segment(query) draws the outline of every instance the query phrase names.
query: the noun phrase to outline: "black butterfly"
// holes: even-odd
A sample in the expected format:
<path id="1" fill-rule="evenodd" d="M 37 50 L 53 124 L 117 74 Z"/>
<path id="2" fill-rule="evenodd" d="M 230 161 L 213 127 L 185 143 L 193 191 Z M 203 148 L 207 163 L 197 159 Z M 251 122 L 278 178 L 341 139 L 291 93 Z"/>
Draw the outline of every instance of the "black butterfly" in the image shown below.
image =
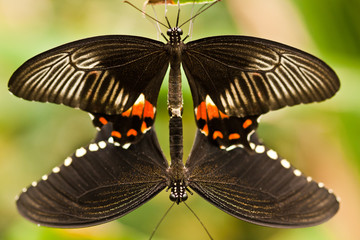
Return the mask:
<path id="1" fill-rule="evenodd" d="M 18 210 L 23 216 L 40 225 L 56 227 L 79 227 L 95 225 L 119 218 L 143 204 L 165 188 L 171 189 L 170 199 L 178 204 L 188 198 L 189 188 L 222 210 L 240 219 L 260 225 L 276 227 L 302 227 L 316 225 L 329 219 L 338 211 L 339 203 L 331 190 L 324 188 L 324 183 L 317 183 L 294 168 L 274 151 L 263 145 L 254 133 L 258 124 L 258 117 L 268 111 L 298 104 L 322 101 L 334 95 L 340 86 L 339 80 L 331 68 L 312 55 L 282 44 L 263 39 L 241 36 L 223 36 L 211 37 L 185 43 L 181 40 L 182 30 L 178 27 L 168 29 L 169 42 L 165 43 L 141 37 L 120 35 L 95 37 L 72 42 L 50 50 L 27 61 L 14 73 L 9 82 L 9 90 L 17 96 L 29 100 L 62 104 L 89 112 L 99 132 L 93 143 L 78 150 L 59 167 L 55 167 L 52 172 L 23 190 L 17 201 Z M 182 102 L 180 65 L 182 65 L 191 88 L 198 130 L 191 153 L 184 167 L 182 151 Z M 171 162 L 170 167 L 159 146 L 153 126 L 159 89 L 170 63 L 168 100 Z"/>

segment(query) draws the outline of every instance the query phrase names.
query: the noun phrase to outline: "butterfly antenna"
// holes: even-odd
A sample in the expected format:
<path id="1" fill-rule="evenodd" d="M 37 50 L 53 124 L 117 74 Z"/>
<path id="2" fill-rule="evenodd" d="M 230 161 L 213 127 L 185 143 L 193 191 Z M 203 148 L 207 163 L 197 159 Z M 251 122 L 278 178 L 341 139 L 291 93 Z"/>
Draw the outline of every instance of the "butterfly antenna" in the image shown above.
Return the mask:
<path id="1" fill-rule="evenodd" d="M 203 228 L 206 232 L 209 237 L 210 240 L 214 240 L 213 239 L 211 235 L 203 223 L 193 210 L 185 203 L 187 202 L 184 202 L 184 203 L 189 210 L 190 210 L 200 223 L 201 224 Z"/>
<path id="2" fill-rule="evenodd" d="M 158 40 L 159 38 L 159 34 L 162 34 L 159 22 L 157 20 L 156 22 L 157 34 Z M 152 4 L 152 8 L 154 13 L 155 18 L 158 19 L 156 11 L 153 5 Z"/>
<path id="3" fill-rule="evenodd" d="M 168 214 L 172 208 L 175 204 L 175 203 L 174 201 L 162 217 L 154 229 L 149 239 L 150 240 L 151 240 L 157 230 L 162 222 Z"/>
<path id="4" fill-rule="evenodd" d="M 125 1 L 123 2 L 128 4 L 140 12 L 147 17 L 151 19 L 161 25 L 167 28 L 169 27 L 165 24 L 161 22 L 155 18 L 151 16 L 142 10 L 137 7 L 133 4 L 128 1 Z"/>
<path id="5" fill-rule="evenodd" d="M 194 13 L 195 5 L 195 0 L 193 2 L 191 14 L 190 20 L 191 18 L 189 25 L 189 29 L 188 34 L 181 40 L 184 41 L 188 38 L 190 37 L 191 40 L 192 38 L 193 23 L 193 19 L 192 18 Z M 201 9 L 204 7 L 199 8 Z M 207 5 L 206 3 L 205 5 Z M 182 25 L 184 25 L 183 23 Z"/>
<path id="6" fill-rule="evenodd" d="M 178 10 L 176 23 L 176 27 L 177 27 L 179 23 L 180 11 L 180 0 L 177 1 L 178 6 Z"/>
<path id="7" fill-rule="evenodd" d="M 167 22 L 168 26 L 166 27 L 169 29 L 171 29 L 171 25 L 167 16 L 167 11 L 168 13 L 167 8 L 167 0 L 165 0 L 165 18 Z"/>
<path id="8" fill-rule="evenodd" d="M 186 24 L 187 23 L 195 18 L 199 15 L 201 14 L 210 8 L 217 3 L 221 1 L 222 0 L 217 0 L 211 4 L 200 11 L 196 13 L 196 14 L 186 21 L 182 23 L 179 27 L 179 28 Z"/>
<path id="9" fill-rule="evenodd" d="M 189 24 L 189 30 L 187 35 L 186 37 L 186 39 L 189 35 L 191 40 L 192 38 L 193 23 L 194 19 L 192 19 Z M 193 4 L 191 14 L 191 19 L 194 14 L 195 4 L 195 0 L 193 2 Z"/>

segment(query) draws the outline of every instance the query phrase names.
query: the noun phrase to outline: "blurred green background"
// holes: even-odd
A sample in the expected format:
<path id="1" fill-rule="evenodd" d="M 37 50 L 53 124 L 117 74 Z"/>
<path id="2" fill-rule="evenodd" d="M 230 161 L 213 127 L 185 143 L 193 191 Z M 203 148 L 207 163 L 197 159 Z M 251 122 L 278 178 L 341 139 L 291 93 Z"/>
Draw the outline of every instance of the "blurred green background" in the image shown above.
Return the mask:
<path id="1" fill-rule="evenodd" d="M 240 34 L 266 38 L 288 44 L 314 54 L 325 61 L 337 72 L 342 84 L 340 91 L 334 98 L 323 103 L 287 108 L 266 114 L 262 119 L 259 134 L 269 146 L 275 149 L 295 166 L 318 181 L 322 181 L 342 199 L 339 213 L 328 222 L 316 227 L 301 229 L 275 229 L 249 224 L 227 215 L 196 195 L 189 198 L 188 203 L 201 219 L 215 239 L 244 240 L 262 239 L 266 240 L 299 239 L 333 240 L 337 239 L 354 240 L 360 236 L 360 146 L 359 141 L 360 125 L 360 0 L 224 0 L 196 19 L 193 31 L 193 39 L 220 34 Z M 15 208 L 14 197 L 25 187 L 60 163 L 77 148 L 88 143 L 95 133 L 87 113 L 61 106 L 24 101 L 9 94 L 7 90 L 7 82 L 13 72 L 27 59 L 45 50 L 67 42 L 91 36 L 107 34 L 129 34 L 157 38 L 157 32 L 153 22 L 144 19 L 141 14 L 119 0 L 11 0 L 0 0 L 0 216 L 0 240 L 80 239 L 84 240 L 117 239 L 148 239 L 153 229 L 169 206 L 168 193 L 162 193 L 148 203 L 117 221 L 95 227 L 73 230 L 53 229 L 37 226 L 20 217 Z M 180 204 L 173 209 L 159 228 L 153 239 L 208 239 L 200 224 L 184 205 Z M 166 100 L 166 80 L 164 82 L 159 99 L 156 127 L 163 150 L 168 155 L 168 138 Z M 195 131 L 191 96 L 186 81 L 184 81 L 184 102 L 185 156 L 191 147 Z M 191 11 L 191 5 L 182 6 L 181 21 L 187 20 Z M 170 22 L 175 23 L 176 7 L 169 7 Z M 159 19 L 163 19 L 164 6 L 155 6 Z M 144 0 L 131 1 L 141 8 Z M 152 8 L 148 7 L 147 12 L 152 13 Z"/>

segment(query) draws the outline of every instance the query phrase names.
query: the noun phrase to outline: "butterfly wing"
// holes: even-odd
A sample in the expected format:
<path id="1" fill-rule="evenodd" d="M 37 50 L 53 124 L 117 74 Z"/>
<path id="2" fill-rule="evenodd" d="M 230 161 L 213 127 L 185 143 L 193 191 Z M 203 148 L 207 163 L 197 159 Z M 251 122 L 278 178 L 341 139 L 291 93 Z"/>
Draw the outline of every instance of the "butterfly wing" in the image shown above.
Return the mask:
<path id="1" fill-rule="evenodd" d="M 185 71 L 191 90 L 194 104 L 196 120 L 199 129 L 212 140 L 216 140 L 219 146 L 225 148 L 238 145 L 247 146 L 246 139 L 250 132 L 256 129 L 256 124 L 246 125 L 247 129 L 243 127 L 244 122 L 254 121 L 258 116 L 269 111 L 292 105 L 322 101 L 334 95 L 339 88 L 340 84 L 336 75 L 332 69 L 322 61 L 311 55 L 297 49 L 278 43 L 267 40 L 242 36 L 220 36 L 206 38 L 190 42 L 186 46 L 182 53 L 182 65 Z M 230 130 L 225 126 L 238 126 Z"/>
<path id="2" fill-rule="evenodd" d="M 136 143 L 152 126 L 154 122 L 157 101 L 159 90 L 168 66 L 169 58 L 163 43 L 142 37 L 113 35 L 94 37 L 69 43 L 50 50 L 38 55 L 24 63 L 12 76 L 9 82 L 9 90 L 17 96 L 29 100 L 62 104 L 75 108 L 79 108 L 92 114 L 94 126 L 99 129 L 109 122 L 114 123 L 113 139 L 122 146 L 131 143 Z"/>
<path id="3" fill-rule="evenodd" d="M 253 115 L 258 115 L 287 106 L 322 101 L 334 95 L 340 86 L 339 80 L 333 70 L 321 60 L 309 54 L 294 48 L 268 40 L 242 36 L 218 36 L 201 39 L 187 43 L 182 55 L 184 69 L 190 85 L 194 101 L 194 106 L 197 107 L 208 95 L 219 109 L 227 115 L 241 117 Z"/>
<path id="4" fill-rule="evenodd" d="M 168 164 L 160 149 L 154 130 L 150 130 L 137 144 L 133 144 L 126 150 L 101 140 L 107 139 L 112 129 L 109 124 L 98 135 L 96 140 L 100 140 L 76 151 L 75 154 L 65 160 L 62 166 L 54 168 L 51 174 L 43 176 L 39 182 L 34 182 L 29 188 L 25 188 L 17 201 L 17 208 L 22 215 L 37 224 L 54 227 L 82 227 L 100 224 L 120 217 L 140 206 L 160 192 L 166 185 L 165 172 Z"/>
<path id="5" fill-rule="evenodd" d="M 240 219 L 260 225 L 275 227 L 304 227 L 319 224 L 331 218 L 337 211 L 339 207 L 339 203 L 331 190 L 326 189 L 322 183 L 316 183 L 309 177 L 304 176 L 300 171 L 292 167 L 289 162 L 278 156 L 276 152 L 267 148 L 258 141 L 256 134 L 252 135 L 251 142 L 254 152 L 250 153 L 242 148 L 236 148 L 230 151 L 222 150 L 209 142 L 206 136 L 198 132 L 191 154 L 186 164 L 189 171 L 189 186 L 202 197 L 224 211 Z"/>
<path id="6" fill-rule="evenodd" d="M 163 43 L 145 38 L 133 36 L 110 35 L 89 38 L 65 44 L 40 54 L 29 60 L 16 70 L 9 82 L 9 90 L 15 95 L 24 99 L 61 104 L 80 109 L 93 113 L 99 113 L 112 115 L 119 114 L 133 106 L 140 94 L 144 94 L 146 99 L 155 107 L 160 86 L 167 69 L 169 61 Z"/>

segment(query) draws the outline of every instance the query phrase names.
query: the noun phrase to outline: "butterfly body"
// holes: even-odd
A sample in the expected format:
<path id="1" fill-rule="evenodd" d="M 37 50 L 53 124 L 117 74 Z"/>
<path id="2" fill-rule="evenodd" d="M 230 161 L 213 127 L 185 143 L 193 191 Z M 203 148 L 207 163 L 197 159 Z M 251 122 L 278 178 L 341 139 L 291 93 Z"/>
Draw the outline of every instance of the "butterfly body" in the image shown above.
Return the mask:
<path id="1" fill-rule="evenodd" d="M 269 111 L 302 103 L 321 101 L 333 96 L 340 86 L 336 74 L 325 63 L 309 54 L 282 44 L 262 39 L 240 36 L 224 36 L 212 37 L 184 43 L 181 39 L 182 31 L 178 28 L 170 28 L 168 32 L 169 40 L 166 44 L 146 38 L 131 36 L 103 36 L 85 39 L 63 45 L 36 56 L 25 63 L 14 73 L 9 82 L 9 91 L 24 99 L 63 104 L 89 112 L 99 132 L 91 145 L 79 149 L 60 166 L 24 190 L 17 200 L 17 207 L 22 215 L 38 224 L 55 227 L 78 227 L 95 225 L 121 217 L 143 204 L 167 187 L 170 191 L 170 200 L 178 204 L 187 199 L 190 188 L 217 207 L 238 218 L 261 225 L 276 227 L 302 227 L 315 225 L 327 220 L 337 212 L 339 204 L 333 193 L 304 175 L 276 153 L 261 143 L 256 134 L 259 116 Z M 157 98 L 162 81 L 170 64 L 168 98 L 170 154 L 170 167 L 162 152 L 152 125 L 155 119 Z M 180 65 L 184 68 L 192 92 L 195 119 L 199 129 L 190 155 L 184 166 L 183 159 L 183 135 L 182 114 L 183 106 Z"/>

